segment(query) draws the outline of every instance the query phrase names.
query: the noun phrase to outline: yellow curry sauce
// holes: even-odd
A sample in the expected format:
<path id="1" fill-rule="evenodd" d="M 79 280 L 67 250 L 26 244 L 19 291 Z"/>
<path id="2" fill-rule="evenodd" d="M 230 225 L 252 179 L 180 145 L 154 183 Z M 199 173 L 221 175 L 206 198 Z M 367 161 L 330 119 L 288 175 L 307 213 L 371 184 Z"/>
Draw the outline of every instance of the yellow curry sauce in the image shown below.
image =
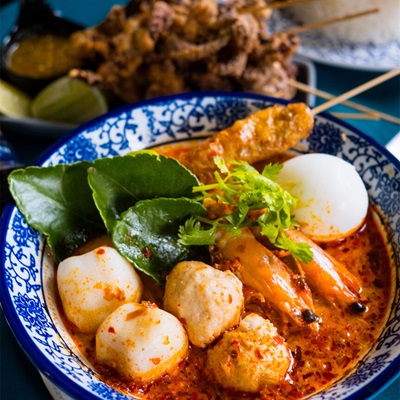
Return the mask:
<path id="1" fill-rule="evenodd" d="M 333 305 L 313 293 L 315 313 L 321 320 L 319 332 L 306 327 L 301 327 L 283 319 L 258 297 L 251 288 L 244 286 L 245 304 L 244 315 L 253 311 L 271 320 L 285 340 L 293 355 L 293 364 L 288 372 L 286 379 L 277 386 L 265 388 L 262 392 L 255 394 L 232 392 L 216 384 L 208 374 L 205 366 L 207 349 L 201 349 L 191 346 L 187 358 L 172 375 L 167 375 L 148 385 L 126 381 L 117 376 L 115 372 L 97 363 L 95 358 L 94 337 L 77 332 L 71 324 L 65 321 L 74 341 L 95 368 L 102 380 L 116 389 L 145 400 L 167 399 L 214 400 L 252 399 L 269 400 L 290 400 L 301 399 L 325 388 L 352 371 L 363 356 L 371 349 L 383 327 L 387 316 L 392 288 L 392 275 L 390 258 L 385 240 L 382 235 L 371 206 L 365 222 L 359 230 L 347 238 L 319 245 L 344 265 L 359 281 L 363 288 L 360 301 L 367 309 L 363 312 L 357 312 L 349 307 L 345 309 L 338 305 Z M 146 288 L 145 299 L 155 302 L 162 308 L 162 300 L 163 288 L 151 282 L 149 278 L 142 276 Z M 177 155 L 174 150 L 166 153 L 171 156 Z"/>

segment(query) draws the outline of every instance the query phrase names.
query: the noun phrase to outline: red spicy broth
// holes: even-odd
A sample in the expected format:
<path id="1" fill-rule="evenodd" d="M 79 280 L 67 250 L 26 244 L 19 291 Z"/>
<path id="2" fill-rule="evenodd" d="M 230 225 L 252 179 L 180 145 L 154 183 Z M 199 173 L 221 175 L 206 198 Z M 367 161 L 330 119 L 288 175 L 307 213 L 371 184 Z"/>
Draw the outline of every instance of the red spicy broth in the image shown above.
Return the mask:
<path id="1" fill-rule="evenodd" d="M 359 313 L 331 304 L 313 293 L 315 312 L 323 321 L 318 332 L 305 327 L 300 327 L 288 321 L 284 321 L 266 303 L 254 301 L 252 288 L 244 286 L 245 304 L 244 316 L 250 312 L 256 312 L 272 322 L 284 338 L 293 356 L 294 361 L 286 379 L 276 386 L 266 388 L 259 393 L 239 393 L 230 391 L 216 384 L 209 375 L 205 365 L 207 348 L 201 349 L 191 346 L 187 357 L 172 374 L 168 374 L 156 381 L 146 385 L 127 381 L 108 368 L 98 364 L 95 358 L 95 342 L 92 335 L 79 334 L 67 320 L 65 323 L 74 341 L 97 371 L 103 381 L 116 389 L 144 400 L 156 399 L 225 400 L 241 399 L 280 400 L 300 399 L 322 390 L 350 373 L 373 346 L 385 323 L 392 294 L 393 270 L 387 244 L 374 209 L 370 206 L 366 220 L 361 229 L 344 239 L 321 244 L 324 250 L 346 266 L 351 273 L 361 282 L 363 289 L 360 301 L 366 308 L 365 312 Z M 149 278 L 141 275 L 146 288 L 144 300 L 153 301 L 162 309 L 163 287 L 156 284 Z M 185 151 L 191 147 L 191 142 L 186 142 L 182 145 L 164 146 L 156 151 L 169 156 L 177 157 L 181 151 Z M 83 252 L 98 246 L 99 242 L 87 245 Z"/>

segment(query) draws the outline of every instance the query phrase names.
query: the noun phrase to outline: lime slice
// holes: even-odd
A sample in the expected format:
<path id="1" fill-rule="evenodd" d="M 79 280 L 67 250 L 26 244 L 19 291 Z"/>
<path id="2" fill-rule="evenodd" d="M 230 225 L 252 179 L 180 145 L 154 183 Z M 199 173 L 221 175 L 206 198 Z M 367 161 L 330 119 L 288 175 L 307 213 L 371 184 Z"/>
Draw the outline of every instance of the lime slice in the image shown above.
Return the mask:
<path id="1" fill-rule="evenodd" d="M 104 95 L 98 88 L 92 87 L 83 81 L 64 76 L 51 83 L 42 90 L 32 101 L 32 113 L 34 117 L 46 120 L 74 123 L 83 123 L 108 111 L 108 106 Z"/>
<path id="2" fill-rule="evenodd" d="M 29 117 L 31 114 L 31 98 L 26 94 L 12 85 L 0 79 L 0 113 L 7 116 L 20 117 Z"/>

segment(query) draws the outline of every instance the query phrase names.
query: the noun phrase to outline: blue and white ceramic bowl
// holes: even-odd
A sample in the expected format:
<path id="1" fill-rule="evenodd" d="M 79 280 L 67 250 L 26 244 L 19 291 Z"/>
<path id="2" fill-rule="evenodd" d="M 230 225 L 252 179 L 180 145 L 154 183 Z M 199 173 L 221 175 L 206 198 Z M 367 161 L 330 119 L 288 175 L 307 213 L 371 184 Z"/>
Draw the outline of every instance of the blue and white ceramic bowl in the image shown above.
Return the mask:
<path id="1" fill-rule="evenodd" d="M 81 355 L 62 324 L 56 305 L 54 289 L 55 269 L 54 262 L 45 250 L 45 238 L 27 225 L 21 213 L 13 206 L 8 206 L 3 214 L 1 244 L 1 303 L 6 317 L 17 339 L 40 372 L 66 395 L 78 399 L 125 399 L 126 397 L 103 383 L 96 372 Z M 278 102 L 286 102 L 258 95 L 214 92 L 171 96 L 138 103 L 115 110 L 76 129 L 53 146 L 39 161 L 39 165 L 50 165 L 126 154 L 130 151 L 202 136 L 205 132 L 219 130 L 252 112 Z M 400 249 L 400 162 L 362 133 L 329 115 L 318 115 L 315 119 L 315 126 L 311 135 L 298 146 L 297 152 L 317 151 L 340 156 L 355 166 L 367 187 L 371 202 L 378 206 L 388 222 L 388 239 L 393 251 L 393 278 L 395 282 L 390 314 L 385 328 L 374 346 L 356 371 L 333 386 L 326 392 L 315 395 L 312 399 L 365 399 L 395 378 L 400 372 L 400 290 L 399 283 Z"/>

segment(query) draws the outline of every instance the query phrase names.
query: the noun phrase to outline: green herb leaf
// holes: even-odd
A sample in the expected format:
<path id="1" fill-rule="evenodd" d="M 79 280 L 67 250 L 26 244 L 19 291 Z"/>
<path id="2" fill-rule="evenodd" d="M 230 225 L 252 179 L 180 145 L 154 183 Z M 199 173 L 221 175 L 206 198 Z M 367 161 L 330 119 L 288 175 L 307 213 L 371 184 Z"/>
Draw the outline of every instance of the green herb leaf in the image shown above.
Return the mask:
<path id="1" fill-rule="evenodd" d="M 179 227 L 179 242 L 186 246 L 197 245 L 211 245 L 215 244 L 215 238 L 216 226 L 212 225 L 210 229 L 204 229 L 201 225 L 199 217 L 193 216 L 186 220 L 184 224 Z"/>
<path id="2" fill-rule="evenodd" d="M 158 197 L 175 198 L 185 197 L 189 198 L 194 197 L 192 188 L 199 184 L 197 177 L 175 160 L 171 158 L 146 152 L 138 152 L 131 155 L 100 159 L 96 160 L 93 167 L 89 169 L 88 181 L 93 191 L 94 200 L 109 232 L 113 226 L 123 212 L 140 200 L 158 198 Z"/>
<path id="3" fill-rule="evenodd" d="M 186 259 L 204 259 L 208 252 L 203 249 L 188 247 L 178 241 L 178 227 L 192 216 L 204 214 L 206 210 L 200 203 L 190 199 L 182 198 L 177 199 L 159 198 L 156 199 L 139 201 L 135 205 L 121 215 L 121 219 L 114 224 L 112 231 L 112 240 L 120 253 L 140 270 L 153 277 L 156 281 L 161 282 L 174 266 L 179 262 Z"/>
<path id="4" fill-rule="evenodd" d="M 243 161 L 232 161 L 233 168 L 230 172 L 222 159 L 216 157 L 215 162 L 221 172 L 215 171 L 216 183 L 194 187 L 193 191 L 202 193 L 203 199 L 211 199 L 216 202 L 220 202 L 232 208 L 231 214 L 215 220 L 207 220 L 194 216 L 189 223 L 180 229 L 180 243 L 198 244 L 207 242 L 211 244 L 214 240 L 212 236 L 218 226 L 237 234 L 241 228 L 257 225 L 261 226 L 261 233 L 266 236 L 274 244 L 283 249 L 289 250 L 293 256 L 305 262 L 309 262 L 312 258 L 312 253 L 310 247 L 294 243 L 284 234 L 284 230 L 296 225 L 291 216 L 291 211 L 297 205 L 297 200 L 281 187 L 275 180 L 282 168 L 283 164 L 269 164 L 265 166 L 261 175 L 255 168 Z M 251 211 L 262 210 L 262 214 L 255 221 L 251 216 Z M 205 233 L 201 233 L 201 229 L 205 229 Z M 196 220 L 201 223 L 204 225 L 197 224 Z"/>
<path id="5" fill-rule="evenodd" d="M 72 255 L 74 251 L 88 241 L 105 233 L 104 225 L 92 197 L 92 192 L 87 182 L 87 170 L 92 164 L 88 162 L 79 162 L 69 165 L 60 165 L 45 167 L 30 167 L 14 170 L 8 177 L 10 191 L 20 212 L 24 215 L 26 222 L 41 233 L 47 236 L 48 243 L 57 261 L 60 261 Z"/>
<path id="6" fill-rule="evenodd" d="M 275 241 L 275 245 L 280 248 L 287 250 L 289 250 L 293 257 L 298 259 L 305 263 L 311 262 L 313 258 L 313 254 L 311 250 L 310 245 L 306 243 L 298 243 L 291 241 L 282 231 Z"/>

